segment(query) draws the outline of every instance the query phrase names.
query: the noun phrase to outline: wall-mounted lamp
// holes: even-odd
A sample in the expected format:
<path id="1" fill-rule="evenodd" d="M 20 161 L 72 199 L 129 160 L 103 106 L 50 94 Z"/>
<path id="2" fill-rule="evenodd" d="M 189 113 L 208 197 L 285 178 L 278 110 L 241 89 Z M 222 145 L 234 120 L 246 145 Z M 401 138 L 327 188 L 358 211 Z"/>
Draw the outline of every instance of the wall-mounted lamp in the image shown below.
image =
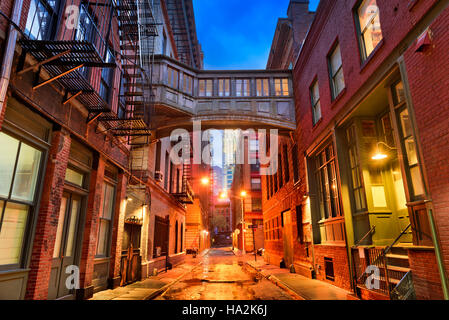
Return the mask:
<path id="1" fill-rule="evenodd" d="M 396 150 L 398 148 L 392 147 L 383 142 L 377 142 L 376 148 L 376 152 L 372 157 L 371 159 L 376 161 L 383 160 L 389 157 L 388 156 L 388 155 L 383 152 L 379 149 L 379 145 L 381 144 L 392 150 Z"/>

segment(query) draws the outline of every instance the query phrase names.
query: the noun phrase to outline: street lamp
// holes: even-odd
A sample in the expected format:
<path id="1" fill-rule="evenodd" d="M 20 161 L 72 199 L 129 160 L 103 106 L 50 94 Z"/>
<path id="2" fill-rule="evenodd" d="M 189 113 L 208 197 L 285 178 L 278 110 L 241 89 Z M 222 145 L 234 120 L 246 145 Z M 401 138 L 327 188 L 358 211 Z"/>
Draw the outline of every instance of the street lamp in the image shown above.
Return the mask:
<path id="1" fill-rule="evenodd" d="M 205 186 L 208 185 L 209 185 L 210 181 L 209 177 L 205 177 L 201 178 L 201 184 Z"/>

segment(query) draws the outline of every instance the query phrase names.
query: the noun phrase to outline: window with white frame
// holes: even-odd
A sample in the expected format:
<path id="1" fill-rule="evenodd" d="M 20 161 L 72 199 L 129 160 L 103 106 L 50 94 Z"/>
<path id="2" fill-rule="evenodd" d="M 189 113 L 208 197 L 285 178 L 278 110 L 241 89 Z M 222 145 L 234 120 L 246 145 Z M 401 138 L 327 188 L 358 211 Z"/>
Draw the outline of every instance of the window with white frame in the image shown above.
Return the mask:
<path id="1" fill-rule="evenodd" d="M 321 118 L 321 111 L 320 98 L 318 81 L 316 80 L 310 89 L 311 101 L 312 106 L 313 122 L 314 126 Z"/>
<path id="2" fill-rule="evenodd" d="M 370 56 L 370 55 L 381 41 L 383 36 L 382 35 L 379 12 L 379 8 L 376 0 L 365 0 L 360 3 L 356 13 L 357 18 L 356 20 L 358 28 L 359 39 L 361 52 L 363 60 Z"/>
<path id="3" fill-rule="evenodd" d="M 10 265 L 19 266 L 22 259 L 26 228 L 30 219 L 30 213 L 32 208 L 35 203 L 35 198 L 38 179 L 41 167 L 42 152 L 31 146 L 11 136 L 1 132 L 0 135 L 0 144 L 2 148 L 0 155 L 0 260 L 0 266 Z"/>
<path id="4" fill-rule="evenodd" d="M 112 223 L 113 214 L 115 199 L 115 190 L 114 186 L 108 183 L 103 183 L 103 206 L 102 211 L 99 218 L 99 231 L 97 241 L 97 249 L 96 254 L 100 256 L 108 256 L 108 250 L 109 244 L 110 234 Z"/>
<path id="5" fill-rule="evenodd" d="M 340 46 L 338 43 L 328 58 L 328 60 L 330 71 L 330 79 L 332 90 L 332 98 L 334 99 L 342 92 L 345 87 L 344 74 L 343 76 L 342 60 Z"/>

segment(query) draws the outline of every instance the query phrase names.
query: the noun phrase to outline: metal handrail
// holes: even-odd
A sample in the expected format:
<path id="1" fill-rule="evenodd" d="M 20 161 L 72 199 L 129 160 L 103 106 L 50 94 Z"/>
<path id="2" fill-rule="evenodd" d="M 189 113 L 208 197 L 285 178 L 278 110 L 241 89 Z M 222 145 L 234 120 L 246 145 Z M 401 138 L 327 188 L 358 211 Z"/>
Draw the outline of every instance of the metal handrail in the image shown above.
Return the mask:
<path id="1" fill-rule="evenodd" d="M 376 226 L 374 224 L 373 227 L 359 240 L 354 244 L 354 247 L 356 247 L 372 233 L 376 232 L 375 231 Z"/>
<path id="2" fill-rule="evenodd" d="M 401 231 L 401 232 L 398 236 L 392 243 L 392 244 L 387 247 L 386 248 L 383 252 L 384 255 L 386 255 L 391 249 L 399 240 L 411 226 L 411 223 L 409 223 L 405 229 Z"/>

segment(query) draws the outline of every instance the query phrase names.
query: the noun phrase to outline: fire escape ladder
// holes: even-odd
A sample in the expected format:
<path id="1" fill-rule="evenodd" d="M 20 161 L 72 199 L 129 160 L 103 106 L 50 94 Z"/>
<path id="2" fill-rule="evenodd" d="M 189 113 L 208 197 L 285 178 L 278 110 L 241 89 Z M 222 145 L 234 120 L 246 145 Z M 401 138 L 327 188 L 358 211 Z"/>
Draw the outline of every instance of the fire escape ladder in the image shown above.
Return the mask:
<path id="1" fill-rule="evenodd" d="M 152 60 L 147 58 L 154 56 L 153 49 L 145 44 L 149 41 L 153 41 L 157 34 L 156 23 L 152 12 L 152 8 L 149 0 L 122 0 L 117 2 L 116 11 L 120 42 L 120 48 L 122 80 L 119 99 L 119 112 L 115 115 L 104 115 L 98 118 L 99 121 L 108 122 L 111 126 L 110 132 L 116 136 L 128 137 L 128 144 L 134 147 L 140 147 L 149 143 L 149 138 L 151 135 L 150 124 L 152 104 L 151 88 Z M 145 63 L 147 59 L 149 63 Z"/>

